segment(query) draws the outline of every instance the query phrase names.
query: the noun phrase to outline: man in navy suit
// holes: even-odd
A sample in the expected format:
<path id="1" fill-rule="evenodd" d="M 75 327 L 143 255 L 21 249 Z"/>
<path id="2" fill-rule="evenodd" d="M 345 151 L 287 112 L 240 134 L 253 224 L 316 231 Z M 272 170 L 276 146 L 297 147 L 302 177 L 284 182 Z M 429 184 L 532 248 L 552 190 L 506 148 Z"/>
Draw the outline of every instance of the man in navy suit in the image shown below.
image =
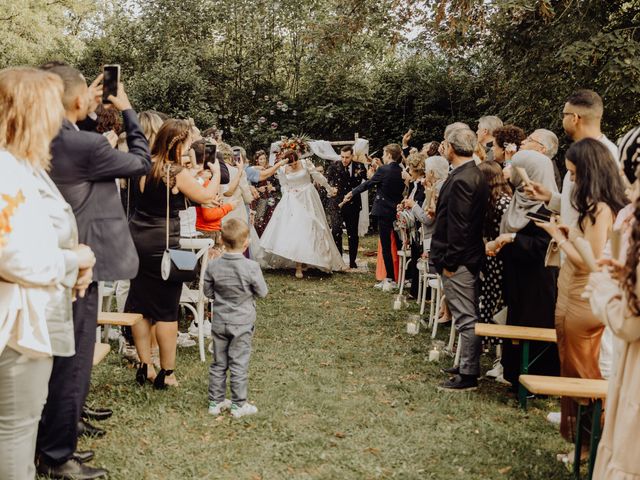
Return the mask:
<path id="1" fill-rule="evenodd" d="M 332 220 L 332 234 L 337 247 L 342 256 L 343 250 L 343 225 L 345 225 L 348 237 L 350 268 L 357 268 L 356 260 L 359 243 L 358 230 L 359 219 L 362 208 L 362 204 L 360 196 L 355 197 L 340 208 L 340 204 L 346 195 L 366 180 L 366 170 L 362 164 L 353 161 L 353 147 L 346 146 L 341 149 L 341 162 L 332 162 L 327 171 L 327 179 L 330 184 L 337 189 L 337 195 L 330 199 L 335 205 L 336 214 Z"/>
<path id="2" fill-rule="evenodd" d="M 127 137 L 128 153 L 115 150 L 106 138 L 100 134 L 80 131 L 76 125 L 94 109 L 102 89 L 95 81 L 90 88 L 80 72 L 66 65 L 59 65 L 48 69 L 62 78 L 64 85 L 63 101 L 66 113 L 62 129 L 52 143 L 52 169 L 50 175 L 76 216 L 80 242 L 89 245 L 95 254 L 96 263 L 93 269 L 93 281 L 83 298 L 78 298 L 73 306 L 73 314 L 76 354 L 71 357 L 55 357 L 49 385 L 49 393 L 40 424 L 37 447 L 39 473 L 54 478 L 93 479 L 107 476 L 106 470 L 91 467 L 82 463 L 93 458 L 93 452 L 76 452 L 81 412 L 89 389 L 98 313 L 97 281 L 131 279 L 137 274 L 139 262 L 116 185 L 116 179 L 146 175 L 151 167 L 149 146 L 121 84 L 117 96 L 110 96 L 112 107 L 122 112 Z M 94 429 L 94 433 L 105 434 L 103 430 Z M 88 431 L 93 427 L 83 425 Z"/>
<path id="3" fill-rule="evenodd" d="M 393 226 L 397 213 L 397 206 L 402 201 L 405 185 L 402 176 L 402 148 L 396 144 L 390 144 L 384 148 L 383 159 L 384 165 L 377 169 L 372 178 L 358 186 L 345 196 L 345 201 L 350 201 L 373 186 L 377 188 L 371 214 L 378 217 L 379 234 L 387 278 L 375 286 L 382 289 L 385 284 L 395 287 L 395 272 L 392 253 L 392 235 L 396 235 Z"/>

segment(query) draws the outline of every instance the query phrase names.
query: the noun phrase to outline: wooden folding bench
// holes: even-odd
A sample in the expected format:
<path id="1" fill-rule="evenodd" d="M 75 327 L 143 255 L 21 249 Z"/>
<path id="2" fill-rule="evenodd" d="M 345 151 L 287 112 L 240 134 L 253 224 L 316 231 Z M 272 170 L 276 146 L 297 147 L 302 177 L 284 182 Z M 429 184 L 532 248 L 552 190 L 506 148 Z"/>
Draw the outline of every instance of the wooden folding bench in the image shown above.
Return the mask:
<path id="1" fill-rule="evenodd" d="M 109 352 L 111 347 L 108 343 L 96 343 L 95 346 L 93 358 L 93 366 L 95 366 L 102 362 Z"/>
<path id="2" fill-rule="evenodd" d="M 509 339 L 516 345 L 522 342 L 520 374 L 528 374 L 530 368 L 544 352 L 546 348 L 535 358 L 530 361 L 530 342 L 535 341 L 551 343 L 557 343 L 557 337 L 555 329 L 549 328 L 521 327 L 523 326 L 500 325 L 487 323 L 476 323 L 475 328 L 475 332 L 477 336 L 491 337 Z M 527 396 L 527 389 L 520 383 L 518 394 L 519 401 L 522 408 L 526 408 Z"/>
<path id="3" fill-rule="evenodd" d="M 588 471 L 588 479 L 591 480 L 599 442 L 601 437 L 601 421 L 603 400 L 607 397 L 608 381 L 604 380 L 528 375 L 520 375 L 519 382 L 529 391 L 535 394 L 561 396 L 589 400 L 589 406 L 583 406 L 580 402 L 578 405 L 575 448 L 574 467 L 573 471 L 575 480 L 580 478 L 580 458 L 582 443 L 582 414 L 588 414 L 588 409 L 592 410 L 592 425 Z"/>
<path id="4" fill-rule="evenodd" d="M 98 326 L 104 326 L 105 330 L 103 336 L 104 342 L 108 341 L 108 337 L 111 326 L 133 326 L 143 319 L 142 314 L 132 313 L 104 312 L 98 312 Z"/>

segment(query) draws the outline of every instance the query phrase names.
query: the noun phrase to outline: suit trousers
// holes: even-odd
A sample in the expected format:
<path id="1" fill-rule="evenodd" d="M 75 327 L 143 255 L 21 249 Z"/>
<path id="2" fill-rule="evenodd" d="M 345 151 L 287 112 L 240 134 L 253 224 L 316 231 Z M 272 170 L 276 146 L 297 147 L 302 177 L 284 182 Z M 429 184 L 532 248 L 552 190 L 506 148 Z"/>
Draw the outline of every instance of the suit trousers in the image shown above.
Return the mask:
<path id="1" fill-rule="evenodd" d="M 226 399 L 227 381 L 227 371 L 230 372 L 231 399 L 234 404 L 241 406 L 246 402 L 248 391 L 248 371 L 251 352 L 251 346 L 254 329 L 254 324 L 237 325 L 233 324 L 220 324 L 215 321 L 212 325 L 212 332 L 214 359 L 210 366 L 209 373 L 209 400 L 219 403 Z"/>
<path id="2" fill-rule="evenodd" d="M 459 266 L 455 273 L 450 277 L 442 273 L 443 290 L 448 305 L 455 323 L 456 329 L 460 336 L 460 373 L 464 375 L 480 376 L 481 337 L 475 336 L 475 325 L 478 321 L 477 302 L 478 276 L 472 273 L 465 266 Z"/>
<path id="3" fill-rule="evenodd" d="M 0 357 L 0 480 L 22 480 L 35 478 L 34 458 L 39 421 L 47 396 L 48 383 L 52 365 L 52 357 L 47 357 L 34 359 L 23 355 L 6 346 Z"/>
<path id="4" fill-rule="evenodd" d="M 338 219 L 332 227 L 332 234 L 337 247 L 341 255 L 343 254 L 343 240 L 342 236 L 343 232 L 343 226 L 345 224 L 348 238 L 350 266 L 355 266 L 359 244 L 358 230 L 360 211 L 354 208 L 347 208 L 347 205 L 340 210 Z"/>
<path id="5" fill-rule="evenodd" d="M 78 436 L 78 424 L 83 406 L 89 391 L 91 371 L 95 346 L 98 309 L 98 288 L 95 281 L 89 287 L 84 298 L 78 298 L 73 304 L 73 316 L 76 354 L 71 357 L 54 357 L 52 374 L 49 383 L 49 393 L 40 424 L 38 435 L 37 451 L 47 463 L 54 465 L 66 462 L 76 451 Z"/>
<path id="6" fill-rule="evenodd" d="M 399 244 L 396 233 L 393 226 L 395 219 L 394 217 L 386 217 L 380 216 L 378 219 L 379 235 L 387 279 L 396 280 L 395 273 L 392 250 L 392 246 L 391 235 L 396 236 L 396 243 Z"/>

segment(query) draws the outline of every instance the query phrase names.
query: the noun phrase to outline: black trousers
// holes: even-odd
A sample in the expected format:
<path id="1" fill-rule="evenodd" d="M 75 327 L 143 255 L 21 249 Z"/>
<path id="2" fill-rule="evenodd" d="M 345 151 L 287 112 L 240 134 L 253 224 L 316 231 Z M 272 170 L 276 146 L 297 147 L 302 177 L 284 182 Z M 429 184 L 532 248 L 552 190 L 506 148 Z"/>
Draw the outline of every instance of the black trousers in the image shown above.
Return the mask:
<path id="1" fill-rule="evenodd" d="M 73 305 L 73 314 L 76 354 L 71 357 L 54 357 L 53 368 L 49 383 L 49 392 L 40 422 L 36 450 L 47 463 L 55 465 L 66 462 L 76 451 L 78 436 L 78 424 L 83 406 L 89 391 L 91 373 L 95 346 L 98 308 L 98 288 L 95 281 L 89 287 L 84 298 L 78 298 Z"/>
<path id="2" fill-rule="evenodd" d="M 392 246 L 391 235 L 394 235 L 397 246 L 399 244 L 399 240 L 393 226 L 395 219 L 394 217 L 385 217 L 379 216 L 378 220 L 379 236 L 381 244 L 382 252 L 386 273 L 386 278 L 396 281 L 392 250 Z"/>
<path id="3" fill-rule="evenodd" d="M 418 262 L 422 255 L 423 252 L 422 243 L 419 239 L 419 241 L 411 241 L 411 261 L 407 270 L 407 278 L 411 278 L 411 284 L 410 295 L 417 299 L 419 287 L 419 277 L 420 273 L 417 268 Z"/>
<path id="4" fill-rule="evenodd" d="M 345 224 L 348 238 L 349 252 L 350 266 L 355 267 L 359 243 L 358 230 L 359 219 L 360 211 L 352 208 L 346 208 L 346 206 L 340 210 L 338 217 L 332 226 L 332 233 L 334 241 L 341 255 L 343 254 L 342 236 L 343 230 L 343 226 Z"/>

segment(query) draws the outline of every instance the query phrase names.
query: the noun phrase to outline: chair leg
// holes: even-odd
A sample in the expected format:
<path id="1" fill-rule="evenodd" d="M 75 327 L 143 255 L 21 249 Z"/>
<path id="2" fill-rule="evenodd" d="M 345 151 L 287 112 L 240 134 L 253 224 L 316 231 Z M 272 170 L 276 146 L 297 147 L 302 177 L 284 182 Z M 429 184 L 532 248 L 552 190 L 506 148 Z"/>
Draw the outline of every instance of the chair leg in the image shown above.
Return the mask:
<path id="1" fill-rule="evenodd" d="M 205 356 L 204 333 L 204 317 L 205 319 L 204 310 L 204 299 L 202 299 L 197 303 L 198 323 L 198 341 L 200 358 L 201 362 L 205 362 L 206 358 Z"/>
<path id="2" fill-rule="evenodd" d="M 454 362 L 454 367 L 458 367 L 460 363 L 461 351 L 461 336 L 459 333 L 458 338 L 458 342 L 455 355 Z"/>
<path id="3" fill-rule="evenodd" d="M 434 309 L 432 317 L 433 326 L 432 335 L 432 339 L 436 339 L 435 338 L 437 334 L 438 325 L 437 316 L 439 312 L 441 303 L 442 295 L 441 289 L 439 287 L 432 290 L 434 292 L 435 300 L 435 306 L 432 301 Z"/>
<path id="4" fill-rule="evenodd" d="M 455 318 L 453 318 L 452 321 L 451 326 L 451 330 L 450 335 L 448 348 L 450 352 L 452 352 L 454 347 L 456 330 L 456 325 Z"/>

